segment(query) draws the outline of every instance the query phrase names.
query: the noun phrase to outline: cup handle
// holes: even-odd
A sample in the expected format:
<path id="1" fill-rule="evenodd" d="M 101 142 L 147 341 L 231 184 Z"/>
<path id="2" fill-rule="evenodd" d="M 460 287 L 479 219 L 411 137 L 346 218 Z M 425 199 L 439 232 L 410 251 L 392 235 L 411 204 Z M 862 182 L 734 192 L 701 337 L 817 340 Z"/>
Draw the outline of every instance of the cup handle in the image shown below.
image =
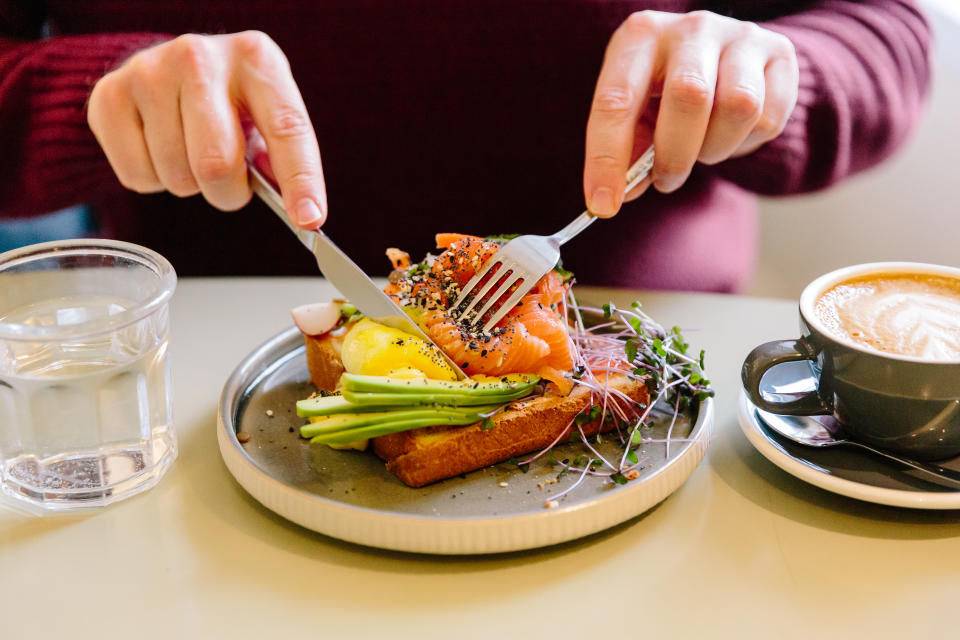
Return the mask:
<path id="1" fill-rule="evenodd" d="M 808 392 L 793 400 L 782 402 L 772 402 L 765 399 L 759 391 L 760 382 L 766 371 L 775 365 L 791 361 L 814 360 L 818 353 L 804 338 L 792 340 L 781 340 L 773 341 L 757 346 L 745 359 L 741 372 L 741 378 L 746 392 L 755 406 L 763 410 L 784 415 L 821 415 L 833 413 L 816 391 Z"/>

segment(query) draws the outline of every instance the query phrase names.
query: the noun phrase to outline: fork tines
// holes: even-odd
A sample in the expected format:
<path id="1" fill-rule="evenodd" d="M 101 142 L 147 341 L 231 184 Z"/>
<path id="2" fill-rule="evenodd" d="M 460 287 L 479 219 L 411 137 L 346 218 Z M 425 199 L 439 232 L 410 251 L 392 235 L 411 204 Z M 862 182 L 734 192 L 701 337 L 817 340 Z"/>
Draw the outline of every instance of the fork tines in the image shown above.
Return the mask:
<path id="1" fill-rule="evenodd" d="M 462 290 L 450 309 L 452 314 L 469 299 L 469 303 L 455 318 L 459 321 L 474 329 L 483 319 L 505 295 L 510 294 L 483 326 L 483 331 L 489 332 L 520 300 L 533 286 L 535 282 L 528 283 L 517 271 L 517 265 L 514 261 L 504 262 L 495 255 L 480 271 L 475 274 Z M 475 293 L 473 292 L 482 282 L 483 286 Z M 477 310 L 476 308 L 482 301 L 487 301 Z"/>

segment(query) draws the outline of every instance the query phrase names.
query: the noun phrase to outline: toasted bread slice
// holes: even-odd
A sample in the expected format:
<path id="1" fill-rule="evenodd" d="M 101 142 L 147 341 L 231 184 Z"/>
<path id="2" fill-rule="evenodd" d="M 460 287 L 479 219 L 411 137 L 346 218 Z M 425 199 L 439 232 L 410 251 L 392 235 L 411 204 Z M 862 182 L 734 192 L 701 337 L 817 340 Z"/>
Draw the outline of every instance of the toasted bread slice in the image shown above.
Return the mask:
<path id="1" fill-rule="evenodd" d="M 488 466 L 510 458 L 545 448 L 557 439 L 562 438 L 576 415 L 590 405 L 590 391 L 577 385 L 568 396 L 549 395 L 511 404 L 509 409 L 494 416 L 492 429 L 483 429 L 480 423 L 464 426 L 441 426 L 424 428 L 382 436 L 373 440 L 373 451 L 386 462 L 387 469 L 409 486 L 417 487 Z M 330 377 L 341 365 L 339 361 L 339 337 L 330 335 L 318 337 L 306 337 L 308 365 L 315 385 L 320 389 L 333 390 L 337 380 Z M 649 398 L 644 380 L 617 374 L 609 380 L 609 384 L 639 403 L 647 403 Z M 598 419 L 583 426 L 584 434 L 589 435 L 612 428 L 609 422 L 602 425 Z M 318 360 L 336 358 L 335 362 Z"/>
<path id="2" fill-rule="evenodd" d="M 373 440 L 373 450 L 387 462 L 387 469 L 409 486 L 417 487 L 491 465 L 513 457 L 543 449 L 565 434 L 577 414 L 590 406 L 590 393 L 586 388 L 578 386 L 567 396 L 544 396 L 511 405 L 510 409 L 495 416 L 493 429 L 483 429 L 479 423 L 461 427 L 437 426 L 382 436 Z M 611 384 L 638 402 L 646 402 L 647 396 L 645 384 L 641 380 L 631 379 L 624 375 L 611 379 Z M 611 422 L 601 425 L 599 418 L 583 426 L 584 434 L 589 435 L 614 427 Z"/>
<path id="3" fill-rule="evenodd" d="M 317 336 L 304 336 L 305 341 L 307 362 L 311 380 L 319 391 L 333 391 L 336 387 L 340 377 L 345 371 L 340 357 L 343 339 L 343 332 L 332 332 Z"/>

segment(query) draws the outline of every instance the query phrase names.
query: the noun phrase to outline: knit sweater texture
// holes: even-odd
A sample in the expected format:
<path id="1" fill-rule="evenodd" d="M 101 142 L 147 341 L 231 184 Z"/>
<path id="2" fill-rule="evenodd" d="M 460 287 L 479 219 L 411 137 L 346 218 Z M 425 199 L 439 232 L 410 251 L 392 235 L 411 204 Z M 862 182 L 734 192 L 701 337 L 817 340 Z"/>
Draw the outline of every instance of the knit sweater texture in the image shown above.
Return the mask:
<path id="1" fill-rule="evenodd" d="M 0 140 L 4 148 L 0 181 L 0 217 L 26 217 L 78 203 L 91 203 L 106 235 L 141 243 L 167 255 L 182 275 L 257 274 L 314 274 L 317 267 L 284 227 L 258 201 L 235 213 L 217 212 L 198 196 L 181 200 L 169 194 L 137 195 L 122 189 L 86 123 L 85 104 L 95 81 L 135 52 L 184 33 L 226 33 L 256 28 L 269 34 L 286 53 L 317 132 L 326 175 L 330 212 L 325 231 L 372 275 L 387 273 L 386 246 L 404 247 L 417 257 L 430 249 L 433 232 L 452 231 L 482 235 L 513 232 L 552 233 L 582 211 L 583 140 L 593 90 L 608 37 L 631 12 L 646 9 L 680 12 L 703 9 L 759 23 L 792 39 L 800 63 L 799 101 L 782 135 L 750 155 L 711 167 L 698 165 L 683 188 L 668 196 L 649 191 L 611 220 L 600 221 L 564 248 L 564 261 L 582 283 L 650 288 L 737 291 L 747 282 L 753 266 L 757 224 L 753 194 L 786 195 L 820 189 L 882 160 L 901 144 L 919 115 L 929 79 L 929 28 L 913 2 L 892 0 L 731 0 L 724 2 L 685 0 L 402 0 L 249 0 L 45 0 L 0 0 Z"/>

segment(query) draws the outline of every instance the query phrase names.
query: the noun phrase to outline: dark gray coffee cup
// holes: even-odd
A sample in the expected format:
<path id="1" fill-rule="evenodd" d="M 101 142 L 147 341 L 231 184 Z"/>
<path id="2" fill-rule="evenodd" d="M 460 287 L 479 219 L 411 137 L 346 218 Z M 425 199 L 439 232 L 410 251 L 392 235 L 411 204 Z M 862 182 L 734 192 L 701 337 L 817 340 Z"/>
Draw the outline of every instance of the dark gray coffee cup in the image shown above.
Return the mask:
<path id="1" fill-rule="evenodd" d="M 960 361 L 938 361 L 886 353 L 843 340 L 832 335 L 814 313 L 814 305 L 818 296 L 833 285 L 848 279 L 878 273 L 904 273 L 938 275 L 960 279 L 960 269 L 920 263 L 891 262 L 858 265 L 838 270 L 820 277 L 805 288 L 799 304 L 801 338 L 772 341 L 756 347 L 746 358 L 741 373 L 743 385 L 752 402 L 760 409 L 786 415 L 832 415 L 841 422 L 850 437 L 889 451 L 924 460 L 942 459 L 960 454 Z M 779 401 L 762 396 L 759 390 L 761 379 L 768 369 L 780 363 L 809 359 L 812 373 L 818 382 L 818 389 L 787 401 Z"/>

